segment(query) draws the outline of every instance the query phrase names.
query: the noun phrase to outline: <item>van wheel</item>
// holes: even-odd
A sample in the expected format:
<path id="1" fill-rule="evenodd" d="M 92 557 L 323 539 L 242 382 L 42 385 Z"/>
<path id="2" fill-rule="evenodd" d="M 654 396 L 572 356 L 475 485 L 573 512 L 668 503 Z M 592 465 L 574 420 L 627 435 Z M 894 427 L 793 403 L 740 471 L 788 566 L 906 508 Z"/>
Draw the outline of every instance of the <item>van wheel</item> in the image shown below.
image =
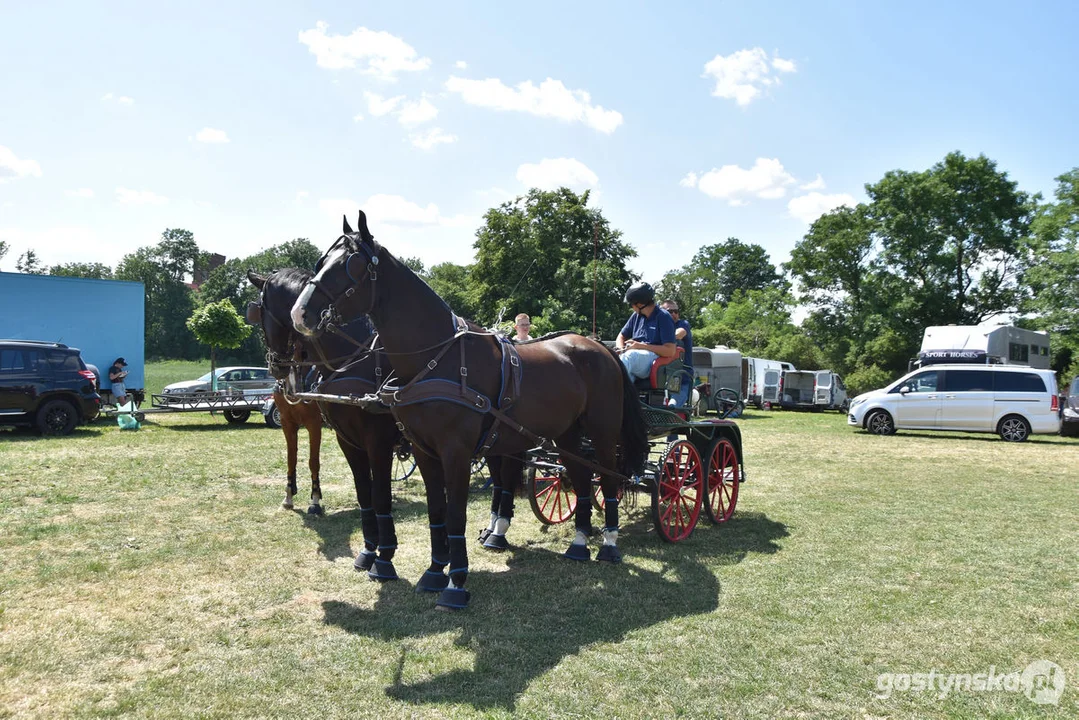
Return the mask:
<path id="1" fill-rule="evenodd" d="M 73 431 L 78 419 L 77 411 L 69 402 L 62 400 L 53 400 L 48 402 L 38 411 L 36 424 L 39 430 L 46 435 L 68 435 Z"/>
<path id="2" fill-rule="evenodd" d="M 1022 417 L 1014 415 L 1010 415 L 1002 419 L 998 427 L 998 432 L 1002 440 L 1010 442 L 1021 442 L 1026 441 L 1029 437 L 1031 430 L 1029 423 Z"/>
<path id="3" fill-rule="evenodd" d="M 882 410 L 876 410 L 870 414 L 866 421 L 866 429 L 871 433 L 878 435 L 891 435 L 895 433 L 895 427 L 894 422 L 890 414 Z"/>

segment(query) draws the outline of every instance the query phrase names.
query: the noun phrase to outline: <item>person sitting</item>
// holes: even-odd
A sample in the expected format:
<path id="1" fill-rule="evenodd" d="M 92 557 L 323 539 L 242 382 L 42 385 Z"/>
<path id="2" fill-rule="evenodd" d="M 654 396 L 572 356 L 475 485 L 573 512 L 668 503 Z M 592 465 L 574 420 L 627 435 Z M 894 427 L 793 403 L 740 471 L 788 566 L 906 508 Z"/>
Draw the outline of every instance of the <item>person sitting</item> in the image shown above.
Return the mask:
<path id="1" fill-rule="evenodd" d="M 616 348 L 630 376 L 634 378 L 646 378 L 650 376 L 652 364 L 657 357 L 671 358 L 677 354 L 674 322 L 670 314 L 655 303 L 655 292 L 647 282 L 640 282 L 630 286 L 625 295 L 625 302 L 631 306 L 633 312 L 620 332 L 616 340 Z"/>
<path id="2" fill-rule="evenodd" d="M 530 316 L 524 313 L 519 313 L 515 319 L 515 334 L 511 339 L 514 343 L 524 342 L 532 339 L 529 333 L 531 325 Z"/>
<path id="3" fill-rule="evenodd" d="M 692 365 L 693 349 L 692 332 L 688 321 L 681 319 L 678 303 L 672 300 L 665 300 L 662 304 L 662 308 L 668 311 L 674 321 L 676 343 L 684 349 L 682 383 L 679 391 L 671 395 L 671 406 L 685 407 L 693 384 L 694 370 Z"/>

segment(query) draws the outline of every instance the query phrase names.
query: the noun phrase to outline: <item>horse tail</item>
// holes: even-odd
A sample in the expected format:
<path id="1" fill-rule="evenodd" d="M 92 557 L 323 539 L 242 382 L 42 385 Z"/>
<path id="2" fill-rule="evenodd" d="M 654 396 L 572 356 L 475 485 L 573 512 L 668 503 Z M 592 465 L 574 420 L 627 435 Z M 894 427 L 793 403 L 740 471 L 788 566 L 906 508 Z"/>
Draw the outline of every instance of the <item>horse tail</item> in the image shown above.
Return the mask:
<path id="1" fill-rule="evenodd" d="M 623 405 L 621 431 L 621 459 L 619 472 L 629 476 L 642 474 L 649 450 L 647 429 L 636 390 L 625 366 L 615 352 L 607 347 L 622 374 Z"/>

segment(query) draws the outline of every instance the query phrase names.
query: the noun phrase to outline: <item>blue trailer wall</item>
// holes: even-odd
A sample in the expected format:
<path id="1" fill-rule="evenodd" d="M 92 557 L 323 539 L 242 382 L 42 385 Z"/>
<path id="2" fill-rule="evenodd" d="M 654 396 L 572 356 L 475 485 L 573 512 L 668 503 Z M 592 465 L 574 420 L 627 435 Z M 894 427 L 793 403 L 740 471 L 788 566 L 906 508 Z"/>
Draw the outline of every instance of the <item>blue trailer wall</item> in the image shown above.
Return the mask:
<path id="1" fill-rule="evenodd" d="M 145 293 L 143 283 L 35 275 L 0 272 L 0 338 L 57 342 L 80 349 L 83 360 L 99 368 L 102 388 L 109 389 L 108 368 L 117 357 L 124 357 L 128 364 L 127 388 L 144 389 Z"/>

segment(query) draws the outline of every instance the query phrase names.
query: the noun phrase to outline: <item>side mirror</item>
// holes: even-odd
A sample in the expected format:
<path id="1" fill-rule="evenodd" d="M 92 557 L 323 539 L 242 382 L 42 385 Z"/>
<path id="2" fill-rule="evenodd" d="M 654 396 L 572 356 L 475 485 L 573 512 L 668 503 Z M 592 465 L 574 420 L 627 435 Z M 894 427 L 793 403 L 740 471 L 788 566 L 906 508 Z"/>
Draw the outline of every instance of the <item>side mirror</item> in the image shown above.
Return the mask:
<path id="1" fill-rule="evenodd" d="M 904 385 L 900 390 L 900 394 L 905 396 L 907 394 L 911 392 L 912 392 L 912 388 L 908 385 Z"/>

